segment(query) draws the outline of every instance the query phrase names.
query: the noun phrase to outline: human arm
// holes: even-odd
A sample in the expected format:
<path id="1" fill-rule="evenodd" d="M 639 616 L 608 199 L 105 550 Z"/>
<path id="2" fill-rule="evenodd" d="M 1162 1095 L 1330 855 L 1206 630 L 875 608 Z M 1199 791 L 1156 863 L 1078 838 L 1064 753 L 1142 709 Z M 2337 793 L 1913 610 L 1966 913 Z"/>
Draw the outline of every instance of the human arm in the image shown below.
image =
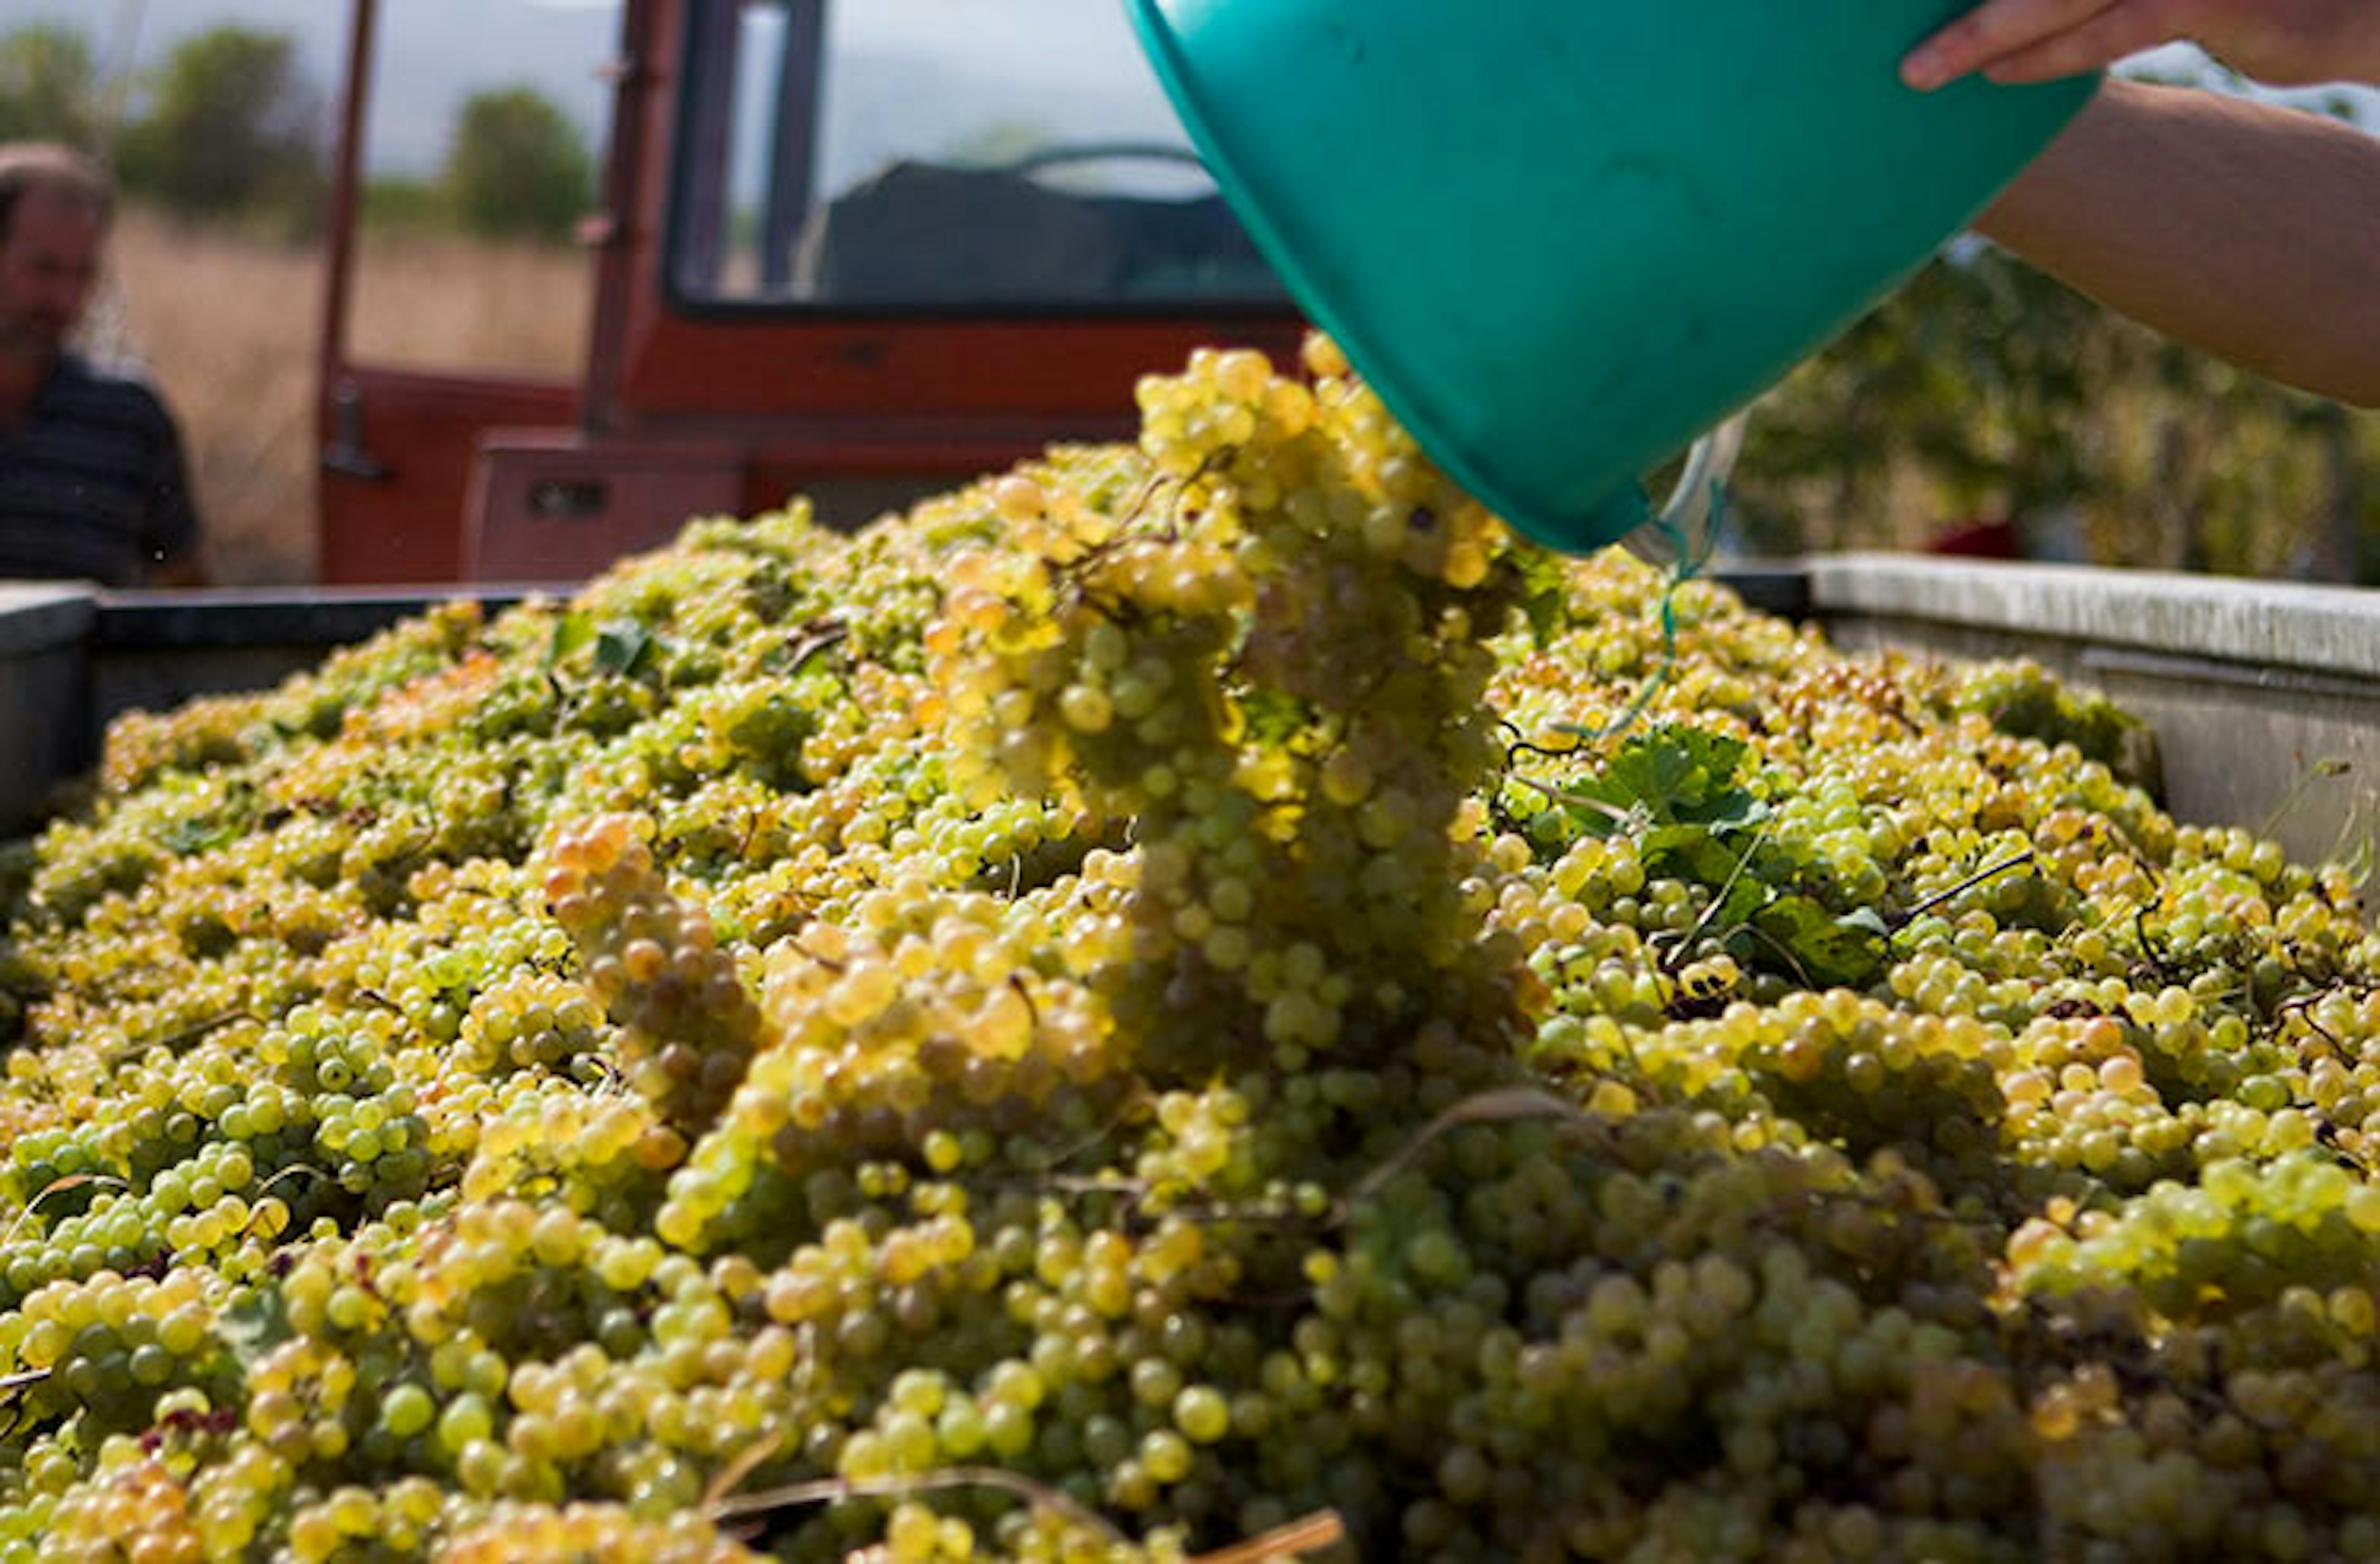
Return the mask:
<path id="1" fill-rule="evenodd" d="M 2103 67 L 2141 50 L 2181 38 L 2197 43 L 2235 70 L 2273 86 L 2294 86 L 2342 80 L 2380 80 L 2380 4 L 2373 0 L 1988 0 L 1926 39 L 1903 63 L 1903 79 L 1912 87 L 1928 91 L 1977 70 L 2002 83 L 2040 81 Z"/>
<path id="2" fill-rule="evenodd" d="M 2110 79 L 2065 133 L 1982 216 L 1977 229 L 2075 289 L 2152 327 L 2281 382 L 2358 406 L 2380 406 L 2380 140 L 2316 114 L 2194 91 Z"/>

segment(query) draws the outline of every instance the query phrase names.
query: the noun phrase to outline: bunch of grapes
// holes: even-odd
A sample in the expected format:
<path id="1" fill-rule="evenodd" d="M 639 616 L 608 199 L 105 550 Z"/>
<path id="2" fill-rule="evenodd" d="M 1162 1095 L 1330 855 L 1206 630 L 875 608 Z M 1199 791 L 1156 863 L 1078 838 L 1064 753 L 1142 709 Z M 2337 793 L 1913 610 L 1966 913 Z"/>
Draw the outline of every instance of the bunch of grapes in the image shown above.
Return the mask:
<path id="1" fill-rule="evenodd" d="M 1622 553 L 1560 562 L 1522 544 L 1435 469 L 1320 338 L 1293 368 L 1218 351 L 1140 385 L 1137 443 L 1064 448 L 847 536 L 788 512 L 701 525 L 560 601 L 427 614 L 273 690 L 120 721 L 88 800 L 9 859 L 0 1112 L 0 1560 L 620 1558 L 955 1561 L 2380 1558 L 2380 952 L 2347 872 L 2158 807 L 2151 744 L 2119 710 L 2032 667 L 1852 657 L 1702 581 L 1666 584 Z"/>

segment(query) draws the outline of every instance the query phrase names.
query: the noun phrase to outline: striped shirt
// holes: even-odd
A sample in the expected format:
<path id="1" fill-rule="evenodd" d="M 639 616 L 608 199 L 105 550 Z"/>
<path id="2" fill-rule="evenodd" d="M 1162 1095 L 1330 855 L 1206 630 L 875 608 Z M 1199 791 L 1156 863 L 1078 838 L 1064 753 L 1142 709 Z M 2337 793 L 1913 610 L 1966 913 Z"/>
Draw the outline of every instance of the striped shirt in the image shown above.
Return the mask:
<path id="1" fill-rule="evenodd" d="M 89 579 L 115 587 L 138 586 L 149 570 L 188 555 L 198 541 L 198 523 L 189 500 L 179 439 L 170 415 L 154 393 L 140 380 L 101 372 L 77 355 L 64 353 L 19 423 L 0 432 L 0 578 Z"/>

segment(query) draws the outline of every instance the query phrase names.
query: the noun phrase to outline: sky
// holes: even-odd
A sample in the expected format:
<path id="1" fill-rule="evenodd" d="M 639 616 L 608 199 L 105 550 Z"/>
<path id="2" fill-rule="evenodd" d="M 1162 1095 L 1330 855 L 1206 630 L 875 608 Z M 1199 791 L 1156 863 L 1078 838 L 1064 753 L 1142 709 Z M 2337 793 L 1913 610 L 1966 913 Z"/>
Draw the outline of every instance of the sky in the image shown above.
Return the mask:
<path id="1" fill-rule="evenodd" d="M 571 0 L 382 0 L 383 67 L 377 84 L 370 138 L 375 172 L 427 173 L 436 166 L 462 98 L 480 87 L 532 84 L 563 108 L 593 140 L 607 112 L 607 95 L 591 73 L 615 35 L 616 0 L 592 6 Z M 181 38 L 213 26 L 234 24 L 290 34 L 324 106 L 326 127 L 335 100 L 346 51 L 348 6 L 344 0 L 0 0 L 0 30 L 36 20 L 70 22 L 91 38 L 104 73 L 154 68 Z"/>
<path id="2" fill-rule="evenodd" d="M 840 159 L 856 165 L 877 154 L 878 141 L 962 138 L 1008 103 L 1066 100 L 1111 128 L 1155 135 L 1172 128 L 1160 92 L 1145 73 L 1119 0 L 999 0 L 996 12 L 983 0 L 865 0 L 831 9 L 832 47 L 847 54 L 862 84 L 909 74 L 905 89 L 843 105 Z M 593 73 L 615 45 L 620 0 L 382 0 L 378 72 L 367 139 L 369 164 L 376 173 L 428 174 L 436 168 L 462 99 L 481 88 L 527 82 L 557 103 L 599 146 L 610 96 Z M 327 108 L 334 100 L 346 46 L 347 0 L 0 0 L 0 30 L 37 20 L 71 21 L 91 39 L 104 71 L 154 67 L 179 38 L 229 22 L 291 33 Z M 968 39 L 964 59 L 953 59 L 947 39 Z"/>
<path id="3" fill-rule="evenodd" d="M 848 62 L 829 108 L 825 151 L 831 185 L 840 185 L 897 152 L 930 154 L 965 141 L 1024 103 L 1104 136 L 1177 139 L 1169 113 L 1139 58 L 1120 0 L 847 0 L 830 8 L 831 47 Z M 581 128 L 590 148 L 601 147 L 610 98 L 595 69 L 615 48 L 620 0 L 382 0 L 381 51 L 366 145 L 371 173 L 425 175 L 435 171 L 463 98 L 481 88 L 529 84 L 557 103 Z M 346 42 L 347 0 L 0 0 L 0 30 L 37 20 L 69 21 L 84 30 L 107 72 L 152 68 L 188 33 L 229 22 L 291 33 L 328 115 L 334 101 Z M 2185 77 L 2204 72 L 2204 56 L 2180 47 L 2154 53 L 2140 63 Z M 2380 95 L 2361 93 L 2366 111 L 2380 109 Z M 2366 112 L 2365 123 L 2380 129 L 2380 112 Z"/>

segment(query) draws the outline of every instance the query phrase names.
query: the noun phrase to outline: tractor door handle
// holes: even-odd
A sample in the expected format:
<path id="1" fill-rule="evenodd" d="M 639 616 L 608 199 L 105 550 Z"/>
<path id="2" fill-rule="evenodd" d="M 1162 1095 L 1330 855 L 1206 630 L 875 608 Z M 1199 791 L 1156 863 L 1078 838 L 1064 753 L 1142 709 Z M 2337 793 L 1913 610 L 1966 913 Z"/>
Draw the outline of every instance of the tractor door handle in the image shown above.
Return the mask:
<path id="1" fill-rule="evenodd" d="M 362 399 L 359 392 L 353 384 L 345 384 L 334 393 L 333 410 L 333 441 L 320 454 L 320 466 L 324 472 L 367 482 L 384 482 L 393 475 L 390 467 L 362 444 Z"/>

